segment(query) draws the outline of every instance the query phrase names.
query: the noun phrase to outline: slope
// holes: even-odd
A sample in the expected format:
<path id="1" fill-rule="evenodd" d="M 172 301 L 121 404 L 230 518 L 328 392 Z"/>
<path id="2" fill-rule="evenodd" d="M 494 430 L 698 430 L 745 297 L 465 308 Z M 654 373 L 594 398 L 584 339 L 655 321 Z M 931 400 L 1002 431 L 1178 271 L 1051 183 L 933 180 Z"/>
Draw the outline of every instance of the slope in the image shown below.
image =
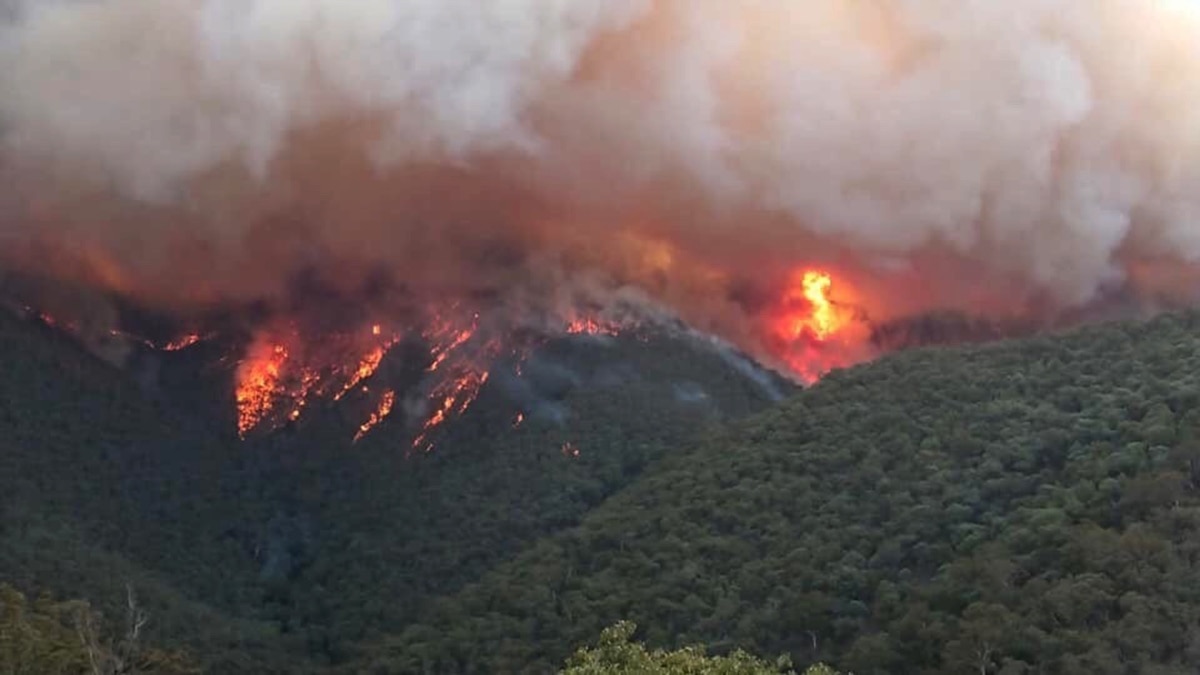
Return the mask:
<path id="1" fill-rule="evenodd" d="M 675 334 L 610 337 L 578 336 L 549 343 L 523 364 L 520 376 L 498 372 L 468 412 L 434 437 L 435 449 L 427 454 L 409 447 L 410 432 L 402 415 L 390 420 L 356 446 L 346 447 L 344 425 L 317 425 L 274 439 L 276 454 L 289 464 L 281 479 L 291 486 L 287 521 L 279 524 L 291 531 L 288 571 L 272 584 L 270 598 L 281 624 L 307 633 L 312 651 L 325 661 L 343 661 L 353 643 L 399 629 L 424 617 L 433 598 L 453 593 L 541 538 L 577 524 L 586 513 L 634 481 L 646 466 L 705 429 L 769 406 L 782 383 L 765 383 L 746 376 L 728 354 Z"/>
<path id="2" fill-rule="evenodd" d="M 1200 665 L 1200 381 L 1200 314 L 1182 314 L 982 347 L 913 351 L 833 375 L 776 409 L 736 424 L 685 451 L 676 451 L 569 531 L 547 540 L 439 605 L 423 622 L 384 642 L 363 664 L 383 672 L 550 672 L 572 648 L 619 619 L 635 620 L 655 646 L 702 642 L 764 654 L 787 652 L 800 664 L 821 659 L 855 673 L 1186 673 Z"/>
<path id="3" fill-rule="evenodd" d="M 223 532 L 233 523 L 256 520 L 235 497 L 241 478 L 223 447 L 168 406 L 149 397 L 117 370 L 81 350 L 74 342 L 49 329 L 0 313 L 0 530 L 0 579 L 30 591 L 49 590 L 60 596 L 88 598 L 111 616 L 120 616 L 126 583 L 134 587 L 154 619 L 147 627 L 147 639 L 165 645 L 187 645 L 212 667 L 284 672 L 292 667 L 277 629 L 265 622 L 233 620 L 237 613 L 252 617 L 257 598 L 255 564 L 231 547 Z"/>
<path id="4" fill-rule="evenodd" d="M 410 453 L 411 419 L 398 413 L 356 446 L 349 443 L 355 424 L 335 405 L 314 411 L 304 424 L 240 442 L 231 428 L 228 371 L 221 345 L 133 358 L 128 369 L 115 368 L 49 327 L 0 313 L 0 528 L 0 579 L 26 590 L 90 599 L 118 617 L 125 582 L 133 583 L 154 615 L 152 640 L 192 648 L 214 672 L 289 672 L 341 662 L 354 654 L 354 643 L 402 628 L 422 616 L 430 599 L 456 591 L 542 537 L 578 523 L 585 513 L 634 480 L 645 466 L 703 428 L 769 406 L 786 386 L 750 368 L 734 354 L 676 332 L 615 338 L 583 336 L 549 342 L 524 364 L 522 374 L 497 374 L 467 414 L 444 425 L 430 454 Z M 411 368 L 398 354 L 368 385 L 402 388 Z"/>

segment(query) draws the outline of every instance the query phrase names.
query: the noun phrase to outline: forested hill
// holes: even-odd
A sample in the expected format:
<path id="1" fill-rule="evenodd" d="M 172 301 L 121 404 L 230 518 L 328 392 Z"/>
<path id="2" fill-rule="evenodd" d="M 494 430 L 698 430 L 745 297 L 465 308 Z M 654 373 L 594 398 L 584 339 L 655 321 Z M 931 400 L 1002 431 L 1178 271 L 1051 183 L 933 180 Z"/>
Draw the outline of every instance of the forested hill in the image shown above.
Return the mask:
<path id="1" fill-rule="evenodd" d="M 569 651 L 621 618 L 638 622 L 641 636 L 657 647 L 704 641 L 718 650 L 740 646 L 764 655 L 789 653 L 799 665 L 818 660 L 861 675 L 877 673 L 1195 673 L 1200 665 L 1200 454 L 1200 315 L 1192 313 L 1083 329 L 1070 335 L 1014 341 L 981 347 L 914 351 L 839 373 L 772 410 L 667 456 L 632 485 L 591 512 L 580 526 L 549 538 L 437 606 L 421 621 L 366 651 L 362 663 L 384 672 L 550 672 Z"/>
<path id="2" fill-rule="evenodd" d="M 439 597 L 455 592 L 547 535 L 575 526 L 589 510 L 637 479 L 644 468 L 705 429 L 769 406 L 790 388 L 735 354 L 674 330 L 617 337 L 579 335 L 548 342 L 531 354 L 520 375 L 496 372 L 467 413 L 444 424 L 431 454 L 411 453 L 411 422 L 398 413 L 357 444 L 350 443 L 354 426 L 335 406 L 311 411 L 311 422 L 239 442 L 230 419 L 232 383 L 221 381 L 221 344 L 155 355 L 156 368 L 122 370 L 82 349 L 76 340 L 48 326 L 0 311 L 0 581 L 29 597 L 86 598 L 120 627 L 128 583 L 152 618 L 143 635 L 153 645 L 183 649 L 209 673 L 323 672 L 362 653 L 358 645 L 416 622 Z M 387 362 L 377 377 L 403 378 L 411 364 Z M 0 674 L 6 671 L 6 639 L 0 634 Z"/>

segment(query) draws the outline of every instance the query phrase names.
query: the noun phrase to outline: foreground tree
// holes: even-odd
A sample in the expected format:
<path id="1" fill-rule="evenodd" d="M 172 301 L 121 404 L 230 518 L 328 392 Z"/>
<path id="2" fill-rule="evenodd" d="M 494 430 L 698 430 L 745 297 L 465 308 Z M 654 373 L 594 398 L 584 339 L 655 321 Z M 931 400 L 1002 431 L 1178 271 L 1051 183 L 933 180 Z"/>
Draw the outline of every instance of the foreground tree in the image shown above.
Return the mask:
<path id="1" fill-rule="evenodd" d="M 781 657 L 772 665 L 741 650 L 734 651 L 729 656 L 707 656 L 703 647 L 686 647 L 675 651 L 647 650 L 642 644 L 631 641 L 637 626 L 633 622 L 624 621 L 604 630 L 595 648 L 581 648 L 569 661 L 562 675 L 610 675 L 632 673 L 651 675 L 767 675 L 794 674 L 789 657 Z M 809 668 L 804 675 L 838 675 L 825 665 L 816 665 Z"/>
<path id="2" fill-rule="evenodd" d="M 152 674 L 171 675 L 198 672 L 183 655 L 148 647 L 143 644 L 142 631 L 150 617 L 138 607 L 132 588 L 127 588 L 127 609 L 126 624 L 118 635 L 110 634 L 101 616 L 85 600 L 56 601 L 43 597 L 31 603 L 19 592 L 6 584 L 0 584 L 0 673 L 7 675 L 119 675 Z"/>

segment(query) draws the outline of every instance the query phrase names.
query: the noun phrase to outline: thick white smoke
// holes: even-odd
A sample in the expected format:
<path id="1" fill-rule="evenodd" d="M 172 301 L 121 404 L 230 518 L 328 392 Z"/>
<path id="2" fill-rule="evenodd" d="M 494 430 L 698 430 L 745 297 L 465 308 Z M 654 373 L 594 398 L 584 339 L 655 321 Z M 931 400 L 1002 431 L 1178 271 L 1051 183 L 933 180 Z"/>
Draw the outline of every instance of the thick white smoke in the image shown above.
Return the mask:
<path id="1" fill-rule="evenodd" d="M 607 249 L 629 232 L 667 247 L 670 260 L 691 259 L 736 278 L 812 260 L 846 267 L 869 290 L 872 274 L 921 278 L 919 307 L 972 297 L 960 287 L 1009 288 L 1065 306 L 1083 304 L 1140 267 L 1200 261 L 1200 12 L 1191 0 L 496 0 L 29 0 L 9 5 L 0 39 L 0 152 L 2 232 L 19 239 L 56 238 L 100 247 L 122 267 L 154 268 L 151 278 L 225 293 L 224 283 L 272 288 L 271 275 L 304 264 L 382 263 L 401 276 L 446 282 L 464 274 L 463 250 L 503 241 L 552 258 L 573 247 Z M 702 302 L 674 281 L 657 290 L 669 302 Z M 588 257 L 601 268 L 625 254 Z"/>

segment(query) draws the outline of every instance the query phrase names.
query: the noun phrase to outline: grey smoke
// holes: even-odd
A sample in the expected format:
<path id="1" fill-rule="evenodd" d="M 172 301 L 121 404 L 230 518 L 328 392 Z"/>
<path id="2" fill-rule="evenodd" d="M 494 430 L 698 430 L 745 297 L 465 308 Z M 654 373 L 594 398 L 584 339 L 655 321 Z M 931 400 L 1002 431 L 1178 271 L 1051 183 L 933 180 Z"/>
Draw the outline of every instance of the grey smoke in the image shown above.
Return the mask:
<path id="1" fill-rule="evenodd" d="M 367 258 L 437 289 L 463 278 L 462 242 L 512 238 L 528 246 L 559 250 L 603 250 L 586 263 L 606 270 L 631 267 L 613 234 L 635 231 L 733 275 L 753 276 L 772 266 L 826 260 L 878 281 L 877 295 L 894 285 L 886 275 L 919 271 L 923 306 L 1003 287 L 1074 307 L 1161 264 L 1193 267 L 1200 259 L 1200 137 L 1194 120 L 1200 88 L 1200 11 L 1192 0 L 808 0 L 513 0 L 485 3 L 463 0 L 29 0 L 0 4 L 0 200 L 7 229 L 29 239 L 48 236 L 95 245 L 163 287 L 202 283 L 224 292 L 270 292 L 280 271 L 322 256 L 328 265 Z M 675 277 L 646 291 L 693 320 L 721 323 L 737 310 Z"/>

